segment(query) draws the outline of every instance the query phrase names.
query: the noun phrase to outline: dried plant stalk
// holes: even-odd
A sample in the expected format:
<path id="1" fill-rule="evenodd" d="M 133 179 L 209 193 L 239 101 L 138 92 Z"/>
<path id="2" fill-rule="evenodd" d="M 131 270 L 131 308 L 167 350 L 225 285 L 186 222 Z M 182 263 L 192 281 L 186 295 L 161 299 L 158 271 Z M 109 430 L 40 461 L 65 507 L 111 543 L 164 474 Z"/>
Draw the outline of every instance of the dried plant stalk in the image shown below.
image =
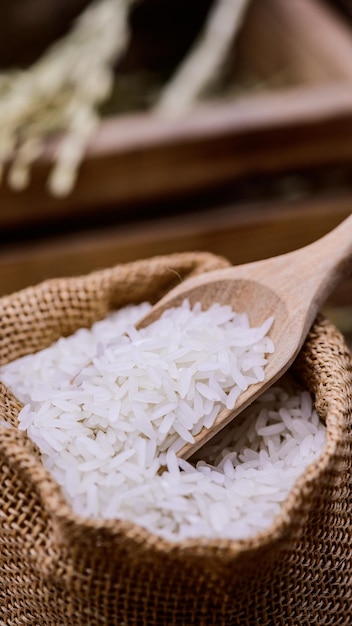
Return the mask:
<path id="1" fill-rule="evenodd" d="M 131 7 L 136 0 L 95 0 L 80 16 L 71 32 L 48 49 L 46 53 L 27 70 L 0 73 L 0 115 L 2 122 L 0 130 L 0 177 L 6 163 L 11 161 L 7 180 L 12 188 L 18 190 L 24 189 L 29 183 L 31 165 L 40 154 L 47 139 L 56 135 L 63 136 L 57 144 L 53 167 L 48 180 L 49 191 L 54 195 L 61 196 L 67 195 L 74 187 L 79 166 L 84 157 L 86 148 L 99 122 L 98 106 L 110 95 L 114 81 L 114 66 L 125 50 L 130 37 L 129 18 Z M 172 79 L 162 92 L 156 106 L 156 111 L 165 113 L 182 113 L 201 95 L 217 77 L 241 24 L 249 0 L 216 0 L 208 18 L 203 34 Z"/>
<path id="2" fill-rule="evenodd" d="M 109 95 L 113 82 L 113 65 L 125 50 L 129 37 L 128 16 L 133 0 L 99 0 L 88 7 L 80 17 L 70 33 L 52 46 L 29 70 L 0 74 L 0 117 L 2 122 L 0 132 L 0 172 L 9 157 L 13 159 L 9 174 L 9 184 L 15 189 L 23 189 L 28 183 L 31 163 L 37 158 L 47 137 L 63 131 L 64 136 L 57 149 L 54 166 L 49 179 L 49 190 L 56 195 L 66 195 L 74 185 L 78 167 L 84 155 L 86 146 L 98 122 L 97 106 Z"/>
<path id="3" fill-rule="evenodd" d="M 162 92 L 155 106 L 155 112 L 165 114 L 180 114 L 189 109 L 192 104 L 202 96 L 218 76 L 222 66 L 225 61 L 231 46 L 243 22 L 244 16 L 250 0 L 217 0 L 208 17 L 206 25 L 200 37 L 177 71 L 175 75 Z"/>

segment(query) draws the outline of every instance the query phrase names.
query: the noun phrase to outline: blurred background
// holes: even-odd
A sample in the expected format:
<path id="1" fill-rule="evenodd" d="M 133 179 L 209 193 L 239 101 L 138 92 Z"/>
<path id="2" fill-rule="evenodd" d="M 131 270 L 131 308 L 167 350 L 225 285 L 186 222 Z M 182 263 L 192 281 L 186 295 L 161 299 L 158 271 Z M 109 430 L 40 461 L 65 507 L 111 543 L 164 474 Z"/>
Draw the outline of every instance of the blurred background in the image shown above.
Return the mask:
<path id="1" fill-rule="evenodd" d="M 0 3 L 0 296 L 56 276 L 76 275 L 144 257 L 189 250 L 206 250 L 226 257 L 235 265 L 296 249 L 323 235 L 352 212 L 352 6 L 349 0 L 103 0 L 14 0 Z M 326 306 L 326 314 L 352 339 L 352 283 L 349 279 L 338 288 Z"/>

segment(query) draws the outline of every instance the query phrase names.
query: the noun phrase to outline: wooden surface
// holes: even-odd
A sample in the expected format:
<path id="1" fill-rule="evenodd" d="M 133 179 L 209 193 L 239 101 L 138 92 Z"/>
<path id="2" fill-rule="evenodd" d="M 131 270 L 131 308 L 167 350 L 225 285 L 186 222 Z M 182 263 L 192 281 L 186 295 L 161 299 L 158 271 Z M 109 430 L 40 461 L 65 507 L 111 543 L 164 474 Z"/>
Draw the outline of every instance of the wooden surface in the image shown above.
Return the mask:
<path id="1" fill-rule="evenodd" d="M 125 115 L 109 119 L 103 123 L 88 152 L 87 158 L 81 169 L 77 187 L 69 198 L 58 200 L 48 195 L 45 188 L 53 146 L 48 146 L 46 154 L 34 167 L 32 185 L 23 193 L 14 193 L 4 183 L 0 189 L 0 227 L 14 228 L 18 225 L 72 220 L 98 213 L 103 208 L 115 215 L 136 203 L 143 207 L 149 201 L 178 197 L 201 190 L 212 189 L 249 174 L 286 171 L 296 167 L 309 167 L 321 164 L 350 161 L 352 154 L 352 143 L 345 139 L 352 131 L 352 35 L 349 28 L 317 0 L 264 0 L 253 4 L 247 27 L 239 44 L 239 58 L 245 71 L 268 83 L 280 73 L 285 72 L 285 82 L 279 88 L 255 90 L 227 101 L 222 100 L 205 105 L 181 119 L 160 119 L 149 114 Z"/>
<path id="2" fill-rule="evenodd" d="M 265 0 L 260 2 L 253 2 L 248 13 L 245 25 L 236 50 L 240 75 L 253 74 L 271 86 L 306 85 L 311 86 L 324 82 L 351 80 L 352 70 L 349 60 L 351 53 L 351 34 L 349 25 L 340 20 L 336 12 L 322 0 L 296 0 L 289 2 L 282 0 Z"/>
<path id="3" fill-rule="evenodd" d="M 279 254 L 301 247 L 320 237 L 333 228 L 352 212 L 352 193 L 345 196 L 324 197 L 313 199 L 300 199 L 290 202 L 250 203 L 224 206 L 220 206 L 188 213 L 141 220 L 126 224 L 56 236 L 46 239 L 9 246 L 3 246 L 0 251 L 0 294 L 9 293 L 51 277 L 84 274 L 94 270 L 133 260 L 180 251 L 195 250 L 209 251 L 226 257 L 234 264 L 244 263 Z M 341 304 L 351 302 L 352 298 L 351 284 L 347 282 L 334 294 L 334 302 Z"/>

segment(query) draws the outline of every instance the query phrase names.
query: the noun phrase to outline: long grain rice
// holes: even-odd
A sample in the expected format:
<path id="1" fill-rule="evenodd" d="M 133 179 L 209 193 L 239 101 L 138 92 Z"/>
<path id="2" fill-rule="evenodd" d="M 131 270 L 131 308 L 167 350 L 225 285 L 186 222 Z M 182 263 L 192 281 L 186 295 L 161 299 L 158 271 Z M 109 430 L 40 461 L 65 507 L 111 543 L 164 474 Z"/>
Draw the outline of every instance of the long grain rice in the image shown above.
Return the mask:
<path id="1" fill-rule="evenodd" d="M 110 315 L 90 329 L 81 329 L 70 337 L 61 339 L 48 349 L 19 359 L 0 369 L 1 378 L 25 405 L 19 416 L 19 426 L 39 447 L 43 463 L 59 484 L 75 512 L 84 517 L 129 519 L 170 540 L 196 536 L 246 538 L 267 527 L 278 513 L 294 482 L 306 466 L 317 458 L 325 444 L 325 430 L 315 411 L 309 393 L 296 388 L 279 386 L 270 389 L 238 419 L 204 448 L 191 463 L 177 458 L 177 452 L 185 441 L 191 441 L 203 425 L 210 427 L 223 404 L 231 408 L 242 391 L 252 384 L 264 378 L 267 355 L 275 349 L 268 335 L 272 319 L 267 320 L 260 328 L 251 328 L 247 314 L 235 314 L 230 307 L 213 306 L 204 312 L 197 303 L 192 309 L 186 301 L 181 308 L 166 312 L 160 320 L 147 328 L 137 331 L 133 324 L 150 309 L 148 304 L 128 307 Z M 160 466 L 168 469 L 160 475 Z"/>

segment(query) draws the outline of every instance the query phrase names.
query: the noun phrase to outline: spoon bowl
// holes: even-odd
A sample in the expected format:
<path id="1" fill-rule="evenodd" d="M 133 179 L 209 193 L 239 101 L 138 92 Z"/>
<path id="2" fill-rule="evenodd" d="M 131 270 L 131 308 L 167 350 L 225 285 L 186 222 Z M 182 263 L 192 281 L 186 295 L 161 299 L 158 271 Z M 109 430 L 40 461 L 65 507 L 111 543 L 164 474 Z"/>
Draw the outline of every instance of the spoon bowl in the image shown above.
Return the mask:
<path id="1" fill-rule="evenodd" d="M 186 443 L 178 453 L 179 457 L 186 459 L 212 438 L 288 370 L 297 355 L 320 308 L 339 282 L 350 273 L 352 254 L 352 214 L 335 229 L 317 241 L 305 247 L 283 255 L 243 265 L 218 270 L 188 279 L 166 294 L 137 325 L 138 329 L 144 327 L 157 320 L 166 309 L 180 306 L 186 298 L 192 306 L 199 301 L 204 309 L 208 308 L 214 303 L 231 306 L 234 311 L 248 313 L 251 326 L 259 326 L 269 317 L 273 315 L 274 321 L 269 333 L 276 350 L 268 356 L 264 381 L 251 385 L 239 397 L 234 408 L 230 410 L 224 408 L 219 413 L 210 429 L 203 428 L 195 438 L 195 443 Z"/>

